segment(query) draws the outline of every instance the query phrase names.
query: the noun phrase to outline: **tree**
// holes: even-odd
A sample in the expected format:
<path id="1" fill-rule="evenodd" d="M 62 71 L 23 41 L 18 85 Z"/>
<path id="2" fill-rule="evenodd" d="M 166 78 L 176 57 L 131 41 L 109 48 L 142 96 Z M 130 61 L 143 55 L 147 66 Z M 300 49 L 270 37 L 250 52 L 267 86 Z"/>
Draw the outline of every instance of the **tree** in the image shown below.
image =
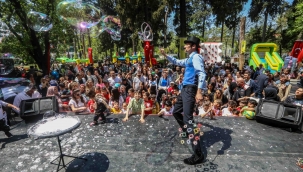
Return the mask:
<path id="1" fill-rule="evenodd" d="M 252 0 L 251 5 L 251 7 L 249 13 L 249 17 L 253 22 L 257 22 L 260 18 L 262 16 L 262 17 L 264 16 L 264 21 L 262 35 L 262 42 L 264 42 L 266 37 L 266 33 L 268 18 L 269 16 L 274 17 L 280 12 L 281 5 L 282 5 L 284 1 L 282 0 L 269 0 L 271 1 L 265 0 Z M 262 15 L 260 14 L 264 14 Z"/>
<path id="2" fill-rule="evenodd" d="M 191 28 L 194 28 L 193 32 L 201 32 L 201 36 L 204 40 L 205 36 L 205 33 L 206 27 L 210 27 L 211 24 L 209 20 L 208 19 L 210 18 L 212 11 L 210 4 L 209 5 L 208 0 L 193 0 L 192 3 L 192 4 L 195 8 L 193 14 L 189 17 L 191 17 Z"/>
<path id="3" fill-rule="evenodd" d="M 15 52 L 23 54 L 22 56 L 28 56 L 33 58 L 41 70 L 46 74 L 49 70 L 49 58 L 50 44 L 52 44 L 56 47 L 61 43 L 65 41 L 67 42 L 71 41 L 70 36 L 62 34 L 64 29 L 68 31 L 70 30 L 65 23 L 59 20 L 56 14 L 55 9 L 56 5 L 56 1 L 52 0 L 38 0 L 33 3 L 28 3 L 31 1 L 19 0 L 8 0 L 6 1 L 0 1 L 0 15 L 2 19 L 8 26 L 12 34 L 16 38 L 11 38 L 6 41 L 7 44 L 16 44 L 22 46 L 23 53 L 16 51 Z M 51 18 L 53 25 L 52 31 L 47 32 L 37 32 L 33 30 L 28 26 L 27 21 L 27 12 L 32 9 L 41 12 L 47 15 Z M 12 20 L 18 23 L 13 27 L 11 20 Z"/>

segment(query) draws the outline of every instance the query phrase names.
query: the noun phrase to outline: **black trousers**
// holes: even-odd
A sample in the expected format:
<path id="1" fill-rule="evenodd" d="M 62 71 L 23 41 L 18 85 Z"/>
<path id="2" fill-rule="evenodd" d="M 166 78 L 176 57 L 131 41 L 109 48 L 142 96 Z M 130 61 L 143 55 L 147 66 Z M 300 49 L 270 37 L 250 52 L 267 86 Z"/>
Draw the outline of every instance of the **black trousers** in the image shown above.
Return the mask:
<path id="1" fill-rule="evenodd" d="M 6 124 L 6 118 L 5 120 L 4 118 L 0 120 L 0 131 L 2 131 L 6 132 L 10 131 L 10 127 Z"/>
<path id="2" fill-rule="evenodd" d="M 200 132 L 195 134 L 194 129 L 197 127 L 194 127 L 194 121 L 193 114 L 195 106 L 196 99 L 195 98 L 197 91 L 197 86 L 193 85 L 184 85 L 181 91 L 181 94 L 177 97 L 177 101 L 174 106 L 173 115 L 184 132 L 188 132 L 188 135 L 194 134 L 194 138 L 188 138 L 191 142 L 193 149 L 195 153 L 199 152 L 200 153 L 201 151 L 200 140 L 195 140 L 197 141 L 196 143 L 198 144 L 192 144 L 194 143 L 194 139 L 197 135 L 200 139 Z M 182 114 L 183 111 L 183 116 Z"/>
<path id="3" fill-rule="evenodd" d="M 98 122 L 98 120 L 101 116 L 102 120 L 106 120 L 106 118 L 104 114 L 104 112 L 100 112 L 102 113 L 96 113 L 93 120 L 94 122 Z"/>

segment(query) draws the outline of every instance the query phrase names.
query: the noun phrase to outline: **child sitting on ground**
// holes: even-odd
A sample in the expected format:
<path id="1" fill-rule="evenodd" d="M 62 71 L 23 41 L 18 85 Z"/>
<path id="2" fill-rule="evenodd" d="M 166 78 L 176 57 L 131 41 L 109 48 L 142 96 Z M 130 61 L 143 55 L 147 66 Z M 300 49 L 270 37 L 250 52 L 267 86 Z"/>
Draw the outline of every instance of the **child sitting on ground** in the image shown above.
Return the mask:
<path id="1" fill-rule="evenodd" d="M 87 105 L 89 112 L 94 113 L 95 111 L 95 91 L 91 90 L 90 90 L 87 95 L 89 97 L 89 101 L 88 101 Z"/>
<path id="2" fill-rule="evenodd" d="M 206 101 L 210 101 L 210 95 L 206 93 L 207 94 L 203 94 L 203 100 Z"/>
<path id="3" fill-rule="evenodd" d="M 122 106 L 122 114 L 126 114 L 127 108 L 127 103 L 125 101 Z"/>
<path id="4" fill-rule="evenodd" d="M 158 114 L 158 113 L 160 110 L 160 106 L 158 102 L 156 100 L 156 95 L 152 94 L 150 97 L 152 102 L 153 102 L 153 105 L 152 114 Z"/>
<path id="5" fill-rule="evenodd" d="M 175 95 L 173 95 L 170 100 L 172 103 L 173 108 L 174 106 L 177 101 L 177 96 Z"/>
<path id="6" fill-rule="evenodd" d="M 257 102 L 254 100 L 249 100 L 248 103 L 248 105 L 242 108 L 241 111 L 241 115 L 247 118 L 248 119 L 254 119 L 255 115 L 255 107 L 257 106 Z"/>
<path id="7" fill-rule="evenodd" d="M 198 107 L 199 113 L 199 117 L 200 115 L 202 119 L 203 118 L 207 116 L 209 116 L 212 120 L 213 118 L 213 113 L 211 113 L 212 109 L 212 106 L 210 101 L 206 101 L 203 103 L 204 102 L 200 103 L 199 101 L 199 105 L 201 106 Z"/>
<path id="8" fill-rule="evenodd" d="M 166 100 L 168 101 L 165 101 L 165 108 L 162 109 L 158 114 L 159 116 L 163 116 L 164 114 L 164 116 L 173 115 L 173 111 L 172 102 L 170 100 Z"/>
<path id="9" fill-rule="evenodd" d="M 248 103 L 246 100 L 242 100 L 239 102 L 239 106 L 235 109 L 240 112 L 243 107 L 247 106 L 247 102 Z"/>
<path id="10" fill-rule="evenodd" d="M 113 107 L 111 108 L 111 112 L 114 114 L 121 114 L 122 112 L 122 111 L 119 107 L 119 103 L 115 101 L 113 103 Z"/>
<path id="11" fill-rule="evenodd" d="M 128 119 L 129 114 L 141 114 L 141 117 L 139 121 L 142 123 L 146 122 L 145 121 L 144 119 L 145 111 L 144 113 L 145 108 L 144 104 L 144 100 L 140 98 L 140 93 L 137 91 L 136 91 L 133 99 L 131 99 L 127 107 L 126 117 L 121 121 L 125 122 L 129 120 Z M 132 110 L 132 112 L 129 111 Z"/>
<path id="12" fill-rule="evenodd" d="M 212 112 L 213 114 L 211 115 L 216 116 L 222 116 L 222 112 L 220 108 L 221 108 L 222 104 L 222 101 L 218 99 L 216 100 L 215 100 L 212 108 Z"/>
<path id="13" fill-rule="evenodd" d="M 149 115 L 152 114 L 153 104 L 154 103 L 150 100 L 149 96 L 151 95 L 147 92 L 145 92 L 144 94 L 143 92 L 143 97 L 145 109 L 145 115 Z"/>
<path id="14" fill-rule="evenodd" d="M 229 117 L 233 116 L 233 110 L 236 108 L 237 104 L 235 101 L 231 100 L 228 102 L 228 107 L 223 109 L 222 112 L 222 116 L 229 116 Z"/>

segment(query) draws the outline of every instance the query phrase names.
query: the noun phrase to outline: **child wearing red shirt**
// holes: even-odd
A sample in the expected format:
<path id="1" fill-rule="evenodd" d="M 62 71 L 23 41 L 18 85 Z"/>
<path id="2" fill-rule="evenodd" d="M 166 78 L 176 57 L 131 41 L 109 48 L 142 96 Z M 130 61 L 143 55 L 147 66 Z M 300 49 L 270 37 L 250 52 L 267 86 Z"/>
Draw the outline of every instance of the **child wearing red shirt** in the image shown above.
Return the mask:
<path id="1" fill-rule="evenodd" d="M 134 94 L 135 92 L 133 88 L 130 88 L 128 91 L 128 96 L 126 98 L 126 104 L 130 104 L 129 103 L 132 98 L 134 98 Z"/>
<path id="2" fill-rule="evenodd" d="M 170 82 L 170 86 L 169 86 L 167 91 L 169 92 L 167 93 L 174 93 L 174 84 L 175 86 L 174 82 Z"/>
<path id="3" fill-rule="evenodd" d="M 107 104 L 109 102 L 110 96 L 110 95 L 105 87 L 103 87 L 101 93 L 103 97 L 107 100 Z"/>
<path id="4" fill-rule="evenodd" d="M 90 90 L 87 95 L 89 97 L 89 101 L 88 101 L 87 105 L 89 112 L 94 113 L 95 113 L 95 105 L 94 107 L 95 103 L 95 91 L 91 90 Z"/>
<path id="5" fill-rule="evenodd" d="M 146 92 L 143 94 L 143 98 L 145 107 L 145 114 L 147 115 L 152 114 L 153 104 L 153 102 L 149 99 L 149 95 L 150 96 L 148 92 Z"/>

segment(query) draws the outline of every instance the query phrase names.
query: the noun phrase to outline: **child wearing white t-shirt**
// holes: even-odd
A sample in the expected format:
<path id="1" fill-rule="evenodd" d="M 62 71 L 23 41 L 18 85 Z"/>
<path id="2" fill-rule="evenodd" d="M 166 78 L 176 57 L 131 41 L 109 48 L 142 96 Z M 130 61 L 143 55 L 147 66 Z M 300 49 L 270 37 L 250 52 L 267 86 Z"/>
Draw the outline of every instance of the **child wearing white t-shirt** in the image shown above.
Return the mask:
<path id="1" fill-rule="evenodd" d="M 173 109 L 172 102 L 170 100 L 166 100 L 168 101 L 165 101 L 165 108 L 164 108 L 157 114 L 160 116 L 164 116 L 162 115 L 166 116 L 173 115 L 172 112 L 173 114 Z"/>
<path id="2" fill-rule="evenodd" d="M 223 109 L 222 112 L 222 116 L 229 116 L 230 117 L 234 116 L 233 110 L 237 107 L 237 103 L 235 101 L 231 100 L 228 102 L 228 107 Z"/>

